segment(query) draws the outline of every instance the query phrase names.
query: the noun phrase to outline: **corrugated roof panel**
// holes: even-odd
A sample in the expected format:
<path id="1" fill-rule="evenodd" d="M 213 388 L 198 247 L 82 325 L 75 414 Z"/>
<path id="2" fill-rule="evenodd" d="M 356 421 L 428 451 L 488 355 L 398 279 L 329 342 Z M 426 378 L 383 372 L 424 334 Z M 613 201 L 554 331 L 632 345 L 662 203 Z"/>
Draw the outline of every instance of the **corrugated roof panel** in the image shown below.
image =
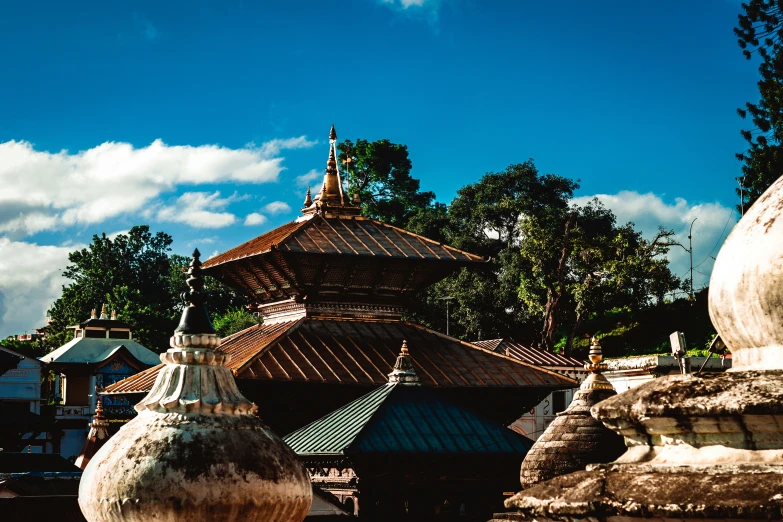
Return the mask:
<path id="1" fill-rule="evenodd" d="M 505 339 L 494 339 L 492 340 L 475 341 L 471 344 L 487 349 L 504 354 L 532 365 L 541 366 L 572 368 L 583 368 L 584 362 L 572 357 L 568 357 L 560 354 L 525 346 L 518 342 Z"/>
<path id="2" fill-rule="evenodd" d="M 439 243 L 378 221 L 360 217 L 348 219 L 336 217 L 326 218 L 320 215 L 314 215 L 301 221 L 286 224 L 212 258 L 203 263 L 204 268 L 208 268 L 232 261 L 265 253 L 277 245 L 281 251 L 357 256 L 375 256 L 385 258 L 398 258 L 458 261 L 465 262 L 482 262 L 483 258 Z"/>
<path id="3" fill-rule="evenodd" d="M 505 453 L 523 455 L 529 450 L 533 442 L 503 426 L 497 425 L 475 413 L 459 407 L 437 395 L 433 390 L 418 386 L 397 385 L 384 385 L 344 407 L 285 437 L 285 441 L 300 455 L 356 455 L 370 453 L 391 453 L 424 454 Z"/>
<path id="4" fill-rule="evenodd" d="M 386 397 L 392 390 L 393 386 L 384 385 L 324 417 L 315 421 L 284 437 L 284 441 L 295 451 L 299 454 L 341 454 L 351 443 L 355 437 L 376 411 Z"/>
<path id="5" fill-rule="evenodd" d="M 352 384 L 386 384 L 403 341 L 407 340 L 421 380 L 425 386 L 446 387 L 515 387 L 537 386 L 564 388 L 578 386 L 577 382 L 567 377 L 432 331 L 418 325 L 396 321 L 350 321 L 334 319 L 324 320 L 305 318 L 297 321 L 255 326 L 225 339 L 220 348 L 233 356 L 228 366 L 243 378 Z M 109 387 L 108 391 L 120 390 L 132 377 Z"/>

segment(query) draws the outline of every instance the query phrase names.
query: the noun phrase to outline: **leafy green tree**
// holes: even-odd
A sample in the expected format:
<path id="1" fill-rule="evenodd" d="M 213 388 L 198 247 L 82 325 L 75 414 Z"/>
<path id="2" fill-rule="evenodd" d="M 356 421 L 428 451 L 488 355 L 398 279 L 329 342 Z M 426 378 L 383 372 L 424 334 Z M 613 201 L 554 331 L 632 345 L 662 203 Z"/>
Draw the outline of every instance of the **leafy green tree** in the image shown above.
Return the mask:
<path id="1" fill-rule="evenodd" d="M 459 190 L 447 211 L 427 223 L 442 234 L 437 239 L 490 259 L 483 269 L 464 270 L 429 289 L 421 299 L 422 304 L 415 311 L 417 320 L 439 328 L 446 318 L 442 297 L 454 297 L 450 331 L 455 335 L 471 340 L 495 337 L 511 337 L 522 340 L 531 338 L 533 319 L 530 310 L 518 298 L 519 275 L 522 268 L 520 250 L 523 237 L 522 221 L 525 216 L 542 220 L 551 214 L 559 215 L 568 209 L 568 202 L 578 185 L 573 181 L 550 174 L 540 175 L 531 159 L 523 164 L 510 165 L 504 172 L 486 174 L 479 182 L 468 185 Z"/>
<path id="2" fill-rule="evenodd" d="M 4 339 L 0 339 L 0 346 L 11 350 L 23 355 L 34 358 L 40 357 L 46 354 L 47 352 L 46 346 L 41 339 L 33 341 L 18 341 L 15 337 L 11 336 Z"/>
<path id="3" fill-rule="evenodd" d="M 783 174 L 783 53 L 783 4 L 777 0 L 750 0 L 742 4 L 744 13 L 739 15 L 738 26 L 734 30 L 745 57 L 749 60 L 755 55 L 760 59 L 758 88 L 760 97 L 758 103 L 746 103 L 745 108 L 736 110 L 743 119 L 749 118 L 754 128 L 740 131 L 748 144 L 747 151 L 736 155 L 742 163 L 743 176 L 738 179 L 742 187 L 737 189 L 742 199 L 738 209 L 747 210 L 775 180 Z"/>
<path id="4" fill-rule="evenodd" d="M 173 239 L 163 231 L 153 234 L 146 225 L 134 226 L 127 234 L 120 234 L 113 239 L 103 234 L 93 236 L 93 241 L 88 247 L 68 254 L 70 263 L 62 273 L 73 282 L 63 288 L 63 294 L 53 305 L 50 311 L 51 321 L 47 343 L 50 347 L 60 346 L 72 338 L 72 331 L 66 328 L 89 317 L 91 309 L 100 307 L 105 302 L 109 309 L 116 308 L 119 317 L 135 327 L 135 336 L 142 344 L 154 350 L 164 350 L 168 345 L 168 338 L 176 325 L 182 304 L 178 296 L 184 286 L 173 287 L 168 253 Z"/>
<path id="5" fill-rule="evenodd" d="M 348 184 L 348 195 L 359 194 L 363 215 L 400 227 L 405 228 L 412 217 L 420 211 L 431 206 L 436 195 L 432 192 L 420 192 L 420 181 L 410 175 L 412 164 L 409 158 L 407 146 L 392 143 L 387 139 L 371 142 L 358 138 L 354 144 L 350 139 L 338 144 L 339 158 L 344 166 L 343 171 Z"/>
<path id="6" fill-rule="evenodd" d="M 213 325 L 217 333 L 221 337 L 225 337 L 246 329 L 253 326 L 261 323 L 261 318 L 251 313 L 245 308 L 234 307 L 227 310 L 221 314 L 216 314 L 212 316 Z"/>

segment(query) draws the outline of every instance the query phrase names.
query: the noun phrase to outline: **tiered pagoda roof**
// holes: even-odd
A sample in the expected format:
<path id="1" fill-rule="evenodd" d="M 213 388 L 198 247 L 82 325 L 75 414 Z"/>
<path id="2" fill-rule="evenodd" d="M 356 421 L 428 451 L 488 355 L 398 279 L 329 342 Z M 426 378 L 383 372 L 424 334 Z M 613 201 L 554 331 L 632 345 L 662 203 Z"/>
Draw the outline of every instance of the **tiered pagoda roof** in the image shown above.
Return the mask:
<path id="1" fill-rule="evenodd" d="M 333 127 L 330 133 L 330 150 L 323 186 L 314 198 L 308 191 L 301 217 L 204 262 L 205 273 L 246 294 L 254 304 L 250 307 L 264 318 L 263 323 L 223 339 L 221 349 L 232 355 L 228 366 L 238 378 L 260 381 L 347 384 L 373 386 L 385 383 L 397 356 L 397 349 L 405 338 L 415 348 L 416 360 L 424 386 L 451 388 L 538 388 L 529 400 L 546 390 L 576 387 L 575 380 L 401 320 L 411 295 L 466 266 L 480 266 L 485 259 L 361 215 L 357 199 L 344 194 L 336 159 L 336 134 Z M 155 367 L 105 388 L 109 395 L 148 392 L 160 368 Z"/>
<path id="2" fill-rule="evenodd" d="M 395 364 L 398 348 L 405 339 L 414 348 L 422 385 L 437 387 L 531 387 L 562 388 L 575 386 L 576 382 L 567 377 L 458 340 L 409 322 L 394 320 L 353 321 L 339 318 L 327 319 L 302 318 L 297 320 L 257 325 L 223 339 L 221 350 L 231 355 L 229 367 L 237 377 L 264 380 L 376 385 L 388 382 L 387 376 Z M 117 394 L 149 392 L 162 364 L 107 387 L 106 393 Z"/>
<path id="3" fill-rule="evenodd" d="M 336 134 L 333 127 L 330 133 L 330 153 L 321 191 L 314 199 L 310 197 L 309 189 L 300 218 L 207 260 L 203 265 L 206 273 L 243 292 L 255 302 L 261 304 L 287 300 L 298 302 L 334 301 L 404 304 L 407 297 L 449 275 L 461 267 L 485 262 L 482 257 L 462 251 L 376 220 L 360 216 L 360 209 L 347 201 L 335 160 Z"/>

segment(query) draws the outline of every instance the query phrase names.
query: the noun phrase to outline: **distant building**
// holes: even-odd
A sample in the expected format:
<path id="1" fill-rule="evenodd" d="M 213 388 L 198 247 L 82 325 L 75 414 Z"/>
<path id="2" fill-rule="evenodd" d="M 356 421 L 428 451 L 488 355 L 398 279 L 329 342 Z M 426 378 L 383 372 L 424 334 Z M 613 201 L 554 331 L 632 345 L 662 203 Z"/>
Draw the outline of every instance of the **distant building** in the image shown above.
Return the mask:
<path id="1" fill-rule="evenodd" d="M 159 363 L 159 355 L 133 340 L 131 326 L 117 319 L 115 313 L 108 317 L 104 306 L 100 317 L 96 317 L 94 309 L 91 318 L 71 328 L 75 330 L 73 340 L 41 358 L 55 373 L 55 399 L 58 403 L 55 417 L 63 432 L 59 452 L 63 457 L 72 458 L 78 456 L 86 438 L 91 415 L 95 412 L 97 401 L 95 390 L 105 387 Z M 104 406 L 107 416 L 111 417 L 112 412 L 130 409 L 131 405 L 121 397 L 112 397 L 104 400 Z"/>
<path id="2" fill-rule="evenodd" d="M 549 370 L 582 382 L 589 373 L 584 368 L 584 363 L 577 359 L 535 348 L 525 346 L 520 343 L 507 339 L 500 339 L 486 340 L 472 342 L 477 346 L 497 352 L 534 366 Z M 541 436 L 557 415 L 568 407 L 579 387 L 572 388 L 553 392 L 511 424 L 510 428 L 534 440 Z"/>
<path id="3" fill-rule="evenodd" d="M 38 453 L 47 453 L 52 451 L 51 440 L 52 440 L 51 423 L 41 416 L 42 391 L 41 387 L 43 362 L 0 346 L 0 447 L 6 451 L 19 451 L 24 447 L 29 446 L 31 451 Z"/>
<path id="4" fill-rule="evenodd" d="M 31 332 L 15 336 L 17 341 L 30 342 L 34 342 L 40 340 L 46 339 L 46 330 L 43 326 L 42 328 L 36 328 Z"/>

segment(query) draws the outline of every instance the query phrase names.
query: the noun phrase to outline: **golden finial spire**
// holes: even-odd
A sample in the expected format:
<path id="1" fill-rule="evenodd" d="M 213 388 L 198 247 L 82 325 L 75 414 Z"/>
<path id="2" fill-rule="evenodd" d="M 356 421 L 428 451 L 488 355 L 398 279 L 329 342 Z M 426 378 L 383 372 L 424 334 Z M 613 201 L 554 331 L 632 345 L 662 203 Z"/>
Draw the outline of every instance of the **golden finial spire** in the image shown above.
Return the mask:
<path id="1" fill-rule="evenodd" d="M 308 186 L 305 199 L 304 202 L 304 208 L 309 208 L 312 204 L 311 191 L 310 186 Z"/>
<path id="2" fill-rule="evenodd" d="M 585 370 L 591 372 L 580 387 L 583 390 L 596 390 L 600 389 L 607 390 L 614 390 L 612 385 L 602 373 L 607 369 L 607 365 L 602 362 L 603 357 L 601 347 L 596 336 L 593 336 L 588 354 L 589 362 L 584 365 Z"/>
<path id="3" fill-rule="evenodd" d="M 329 136 L 330 144 L 329 154 L 323 184 L 320 195 L 319 204 L 338 205 L 345 205 L 343 189 L 337 165 L 336 154 L 336 143 L 337 137 L 334 125 L 332 125 Z"/>

